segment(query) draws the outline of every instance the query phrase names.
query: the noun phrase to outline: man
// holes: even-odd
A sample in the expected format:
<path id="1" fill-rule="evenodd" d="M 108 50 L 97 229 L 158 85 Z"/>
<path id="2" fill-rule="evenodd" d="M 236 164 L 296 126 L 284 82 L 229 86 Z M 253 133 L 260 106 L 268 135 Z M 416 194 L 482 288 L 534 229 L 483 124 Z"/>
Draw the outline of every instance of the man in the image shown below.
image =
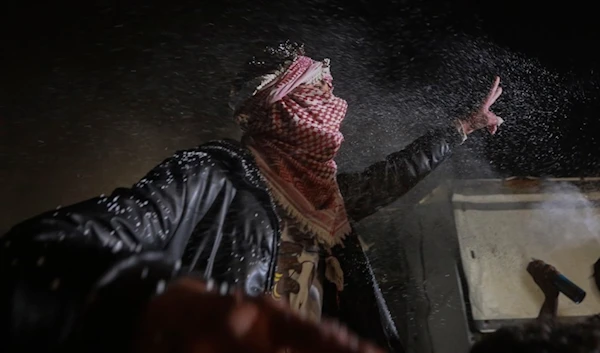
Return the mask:
<path id="1" fill-rule="evenodd" d="M 2 328 L 0 335 L 9 352 L 72 350 L 77 351 L 127 351 L 132 346 L 144 351 L 240 351 L 278 351 L 282 348 L 334 351 L 331 342 L 344 343 L 336 349 L 371 349 L 341 327 L 319 324 L 324 316 L 336 318 L 358 334 L 391 351 L 403 351 L 395 327 L 350 220 L 358 221 L 397 199 L 442 163 L 470 132 L 486 127 L 493 134 L 503 121 L 488 109 L 501 94 L 498 77 L 484 103 L 472 114 L 424 136 L 362 172 L 338 175 L 334 158 L 344 138 L 339 130 L 348 104 L 333 94 L 333 83 L 328 60 L 317 62 L 305 56 L 301 45 L 285 43 L 254 58 L 236 82 L 234 94 L 235 117 L 244 132 L 243 142 L 215 141 L 190 150 L 177 152 L 129 189 L 117 189 L 108 197 L 100 197 L 44 214 L 17 225 L 0 242 L 0 273 L 5 279 L 0 294 Z M 287 319 L 285 307 L 292 310 L 306 320 Z"/>

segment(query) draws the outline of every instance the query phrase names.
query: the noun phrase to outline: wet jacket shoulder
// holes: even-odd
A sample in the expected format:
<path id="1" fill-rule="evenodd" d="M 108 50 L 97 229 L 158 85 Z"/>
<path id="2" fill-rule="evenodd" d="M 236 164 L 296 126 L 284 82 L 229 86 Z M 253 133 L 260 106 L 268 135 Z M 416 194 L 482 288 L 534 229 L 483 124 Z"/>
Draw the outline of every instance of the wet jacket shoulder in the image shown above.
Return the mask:
<path id="1" fill-rule="evenodd" d="M 103 293 L 120 293 L 121 310 L 130 310 L 130 317 L 165 279 L 147 274 L 149 268 L 176 268 L 179 273 L 194 273 L 242 286 L 248 294 L 255 295 L 269 289 L 272 276 L 278 231 L 278 219 L 269 195 L 249 153 L 236 142 L 221 141 L 177 153 L 156 167 L 134 186 L 115 190 L 110 196 L 94 198 L 74 205 L 42 214 L 16 226 L 0 239 L 0 275 L 4 279 L 0 291 L 0 352 L 48 352 L 61 351 L 73 341 L 74 331 L 81 331 L 84 313 L 91 311 L 89 302 L 102 287 Z M 128 330 L 125 312 L 114 312 L 113 322 L 94 329 L 106 337 Z M 153 264 L 129 281 L 119 280 L 119 274 L 131 274 L 131 268 L 140 268 L 141 259 L 151 255 Z M 150 273 L 171 273 L 161 269 Z"/>
<path id="2" fill-rule="evenodd" d="M 393 202 L 403 195 L 434 170 L 451 155 L 454 147 L 462 143 L 466 137 L 460 128 L 453 124 L 447 127 L 435 129 L 430 131 L 410 144 L 402 150 L 388 155 L 385 160 L 378 162 L 359 172 L 349 173 L 342 173 L 338 175 L 338 183 L 345 202 L 347 212 L 350 218 L 357 221 L 374 213 L 379 209 Z"/>

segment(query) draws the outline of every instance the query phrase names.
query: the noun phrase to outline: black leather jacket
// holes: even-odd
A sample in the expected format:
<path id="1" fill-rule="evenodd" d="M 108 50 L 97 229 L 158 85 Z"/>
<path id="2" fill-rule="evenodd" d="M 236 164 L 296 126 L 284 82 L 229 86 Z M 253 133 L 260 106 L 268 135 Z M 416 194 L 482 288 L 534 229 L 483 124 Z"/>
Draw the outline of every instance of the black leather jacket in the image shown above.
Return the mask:
<path id="1" fill-rule="evenodd" d="M 126 352 L 136 318 L 146 301 L 176 276 L 193 274 L 212 279 L 226 292 L 232 287 L 243 288 L 248 295 L 257 295 L 270 290 L 273 284 L 279 237 L 279 223 L 274 204 L 250 153 L 237 142 L 219 141 L 177 153 L 159 165 L 133 187 L 116 189 L 110 196 L 94 198 L 71 206 L 45 213 L 15 226 L 0 241 L 0 352 Z M 449 156 L 453 146 L 461 142 L 461 137 L 454 128 L 433 130 L 401 151 L 359 173 L 340 174 L 338 179 L 350 218 L 358 221 L 401 196 Z M 357 237 L 353 235 L 347 238 L 345 248 L 338 247 L 334 249 L 345 275 L 345 287 L 338 301 L 332 298 L 333 289 L 325 287 L 324 314 L 338 317 L 361 335 L 395 351 L 402 350 L 392 321 Z"/>

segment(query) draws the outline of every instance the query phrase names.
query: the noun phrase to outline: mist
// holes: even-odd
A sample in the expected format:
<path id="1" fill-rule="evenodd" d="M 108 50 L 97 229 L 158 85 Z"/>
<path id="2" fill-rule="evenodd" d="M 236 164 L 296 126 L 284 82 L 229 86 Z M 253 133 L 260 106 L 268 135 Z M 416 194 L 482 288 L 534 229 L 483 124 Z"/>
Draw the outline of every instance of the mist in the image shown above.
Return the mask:
<path id="1" fill-rule="evenodd" d="M 598 209 L 598 193 L 591 182 L 586 189 L 581 189 L 572 183 L 562 182 L 551 182 L 545 184 L 542 192 L 549 197 L 538 205 L 539 212 L 530 220 L 530 238 L 535 239 L 527 249 L 527 256 L 542 259 L 550 263 L 554 262 L 576 262 L 581 271 L 591 276 L 592 266 L 600 256 L 600 213 Z M 550 250 L 543 253 L 535 250 L 540 248 Z"/>

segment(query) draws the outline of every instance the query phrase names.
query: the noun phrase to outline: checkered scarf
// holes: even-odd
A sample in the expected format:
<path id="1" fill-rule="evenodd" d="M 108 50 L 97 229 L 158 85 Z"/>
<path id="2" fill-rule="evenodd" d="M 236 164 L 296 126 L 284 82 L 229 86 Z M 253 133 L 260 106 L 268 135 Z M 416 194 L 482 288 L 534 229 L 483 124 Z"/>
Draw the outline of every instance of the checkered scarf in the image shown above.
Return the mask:
<path id="1" fill-rule="evenodd" d="M 289 66 L 287 70 L 277 76 L 269 78 L 249 100 L 237 111 L 236 118 L 244 133 L 244 140 L 255 156 L 263 174 L 269 183 L 276 201 L 293 217 L 327 244 L 334 245 L 349 232 L 350 228 L 336 179 L 337 167 L 333 159 L 341 146 L 343 136 L 339 129 L 347 109 L 347 104 L 344 100 L 333 95 L 332 77 L 329 72 L 329 61 L 316 62 L 306 56 L 301 56 Z"/>

